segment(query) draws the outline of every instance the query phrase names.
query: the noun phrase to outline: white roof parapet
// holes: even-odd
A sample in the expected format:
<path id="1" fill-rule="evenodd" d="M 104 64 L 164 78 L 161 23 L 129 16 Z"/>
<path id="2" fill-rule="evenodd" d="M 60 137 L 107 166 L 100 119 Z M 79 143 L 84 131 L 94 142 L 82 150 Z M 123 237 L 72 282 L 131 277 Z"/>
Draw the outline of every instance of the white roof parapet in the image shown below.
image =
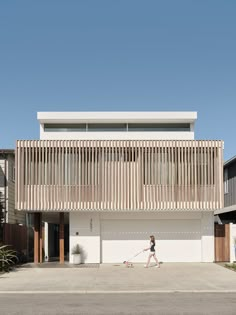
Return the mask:
<path id="1" fill-rule="evenodd" d="M 124 112 L 105 112 L 99 111 L 101 112 L 37 112 L 37 118 L 41 124 L 48 123 L 112 123 L 132 123 L 130 122 L 137 123 L 194 123 L 197 118 L 197 112 L 190 112 L 186 111 L 182 112 L 157 112 L 159 111 L 151 112 L 144 111 Z"/>

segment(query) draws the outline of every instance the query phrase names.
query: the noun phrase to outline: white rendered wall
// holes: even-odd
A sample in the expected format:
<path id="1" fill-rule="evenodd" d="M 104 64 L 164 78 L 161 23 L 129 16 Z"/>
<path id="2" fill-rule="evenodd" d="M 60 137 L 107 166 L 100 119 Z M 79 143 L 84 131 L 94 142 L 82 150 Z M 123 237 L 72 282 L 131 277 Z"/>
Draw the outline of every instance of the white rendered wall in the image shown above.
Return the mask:
<path id="1" fill-rule="evenodd" d="M 40 139 L 43 140 L 79 140 L 77 139 L 84 140 L 156 140 L 160 139 L 171 140 L 194 140 L 194 125 L 197 118 L 197 112 L 191 112 L 137 112 L 133 112 L 38 112 L 37 115 L 40 125 Z M 180 131 L 176 132 L 119 132 L 52 132 L 44 131 L 44 123 L 58 124 L 57 123 L 73 124 L 76 123 L 190 123 L 190 131 L 184 132 Z"/>
<path id="2" fill-rule="evenodd" d="M 214 250 L 214 212 L 202 212 L 201 217 L 201 228 L 202 240 L 201 244 L 202 254 L 202 262 L 214 262 L 215 257 Z"/>
<path id="3" fill-rule="evenodd" d="M 149 235 L 154 234 L 157 240 L 157 256 L 161 261 L 178 262 L 214 262 L 214 218 L 212 212 L 187 212 L 145 213 L 90 213 L 72 212 L 70 215 L 70 250 L 77 243 L 82 246 L 85 256 L 84 262 L 91 263 L 96 263 L 102 261 L 111 263 L 122 262 L 149 245 Z M 149 253 L 145 252 L 135 258 L 134 262 L 145 262 Z M 92 219 L 93 225 L 92 232 L 90 225 Z M 73 262 L 71 254 L 69 262 Z M 80 233 L 76 236 L 76 232 Z"/>
<path id="4" fill-rule="evenodd" d="M 67 132 L 45 132 L 42 126 L 40 128 L 40 139 L 43 140 L 164 140 L 162 139 L 169 140 L 194 140 L 194 131 L 182 132 L 184 131 L 178 132 L 124 132 Z"/>
<path id="5" fill-rule="evenodd" d="M 102 111 L 94 112 L 80 112 L 82 111 L 72 112 L 69 111 L 65 112 L 37 112 L 37 119 L 42 123 L 78 123 L 76 122 L 83 123 L 85 122 L 94 123 L 100 122 L 105 123 L 111 123 L 128 122 L 132 123 L 139 122 L 137 123 L 148 122 L 157 122 L 170 123 L 168 122 L 194 123 L 197 118 L 197 112 L 185 111 L 176 111 L 172 112 L 158 111 L 128 111 L 109 112 Z"/>
<path id="6" fill-rule="evenodd" d="M 232 224 L 231 222 L 230 227 L 230 262 L 232 262 L 236 261 L 236 247 L 235 249 L 236 243 L 236 224 Z"/>
<path id="7" fill-rule="evenodd" d="M 95 212 L 94 213 L 86 212 L 88 213 L 71 212 L 69 215 L 69 221 L 70 229 L 69 227 L 70 243 L 70 263 L 73 263 L 73 259 L 72 250 L 76 244 L 80 244 L 79 245 L 82 251 L 82 263 L 100 263 L 100 225 L 99 214 Z"/>

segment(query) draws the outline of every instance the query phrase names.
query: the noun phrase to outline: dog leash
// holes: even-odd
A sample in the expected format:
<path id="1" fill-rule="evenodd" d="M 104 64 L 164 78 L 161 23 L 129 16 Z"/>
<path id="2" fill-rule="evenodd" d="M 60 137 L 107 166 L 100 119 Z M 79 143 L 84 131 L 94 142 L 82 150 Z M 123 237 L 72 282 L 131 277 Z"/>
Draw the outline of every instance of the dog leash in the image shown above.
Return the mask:
<path id="1" fill-rule="evenodd" d="M 143 250 L 139 252 L 127 260 L 125 261 L 129 261 L 137 256 L 143 252 Z"/>

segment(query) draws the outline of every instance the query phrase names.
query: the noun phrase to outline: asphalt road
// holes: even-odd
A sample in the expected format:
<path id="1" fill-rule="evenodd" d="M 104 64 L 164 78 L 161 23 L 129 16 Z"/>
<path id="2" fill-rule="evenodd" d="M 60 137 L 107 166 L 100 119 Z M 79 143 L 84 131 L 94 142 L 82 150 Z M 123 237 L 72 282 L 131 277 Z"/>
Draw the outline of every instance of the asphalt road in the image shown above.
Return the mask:
<path id="1" fill-rule="evenodd" d="M 27 315 L 32 314 L 36 315 L 41 314 L 54 315 L 67 314 L 99 315 L 126 314 L 166 314 L 219 314 L 236 314 L 236 293 L 163 293 L 149 294 L 145 293 L 133 294 L 46 294 L 0 294 L 0 315 L 22 314 Z"/>

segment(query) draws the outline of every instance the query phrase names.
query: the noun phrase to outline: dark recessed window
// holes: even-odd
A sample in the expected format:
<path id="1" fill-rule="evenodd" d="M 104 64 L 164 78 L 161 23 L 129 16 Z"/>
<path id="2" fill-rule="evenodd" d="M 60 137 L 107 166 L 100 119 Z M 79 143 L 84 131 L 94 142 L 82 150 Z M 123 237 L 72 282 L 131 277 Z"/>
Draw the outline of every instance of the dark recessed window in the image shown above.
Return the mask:
<path id="1" fill-rule="evenodd" d="M 126 124 L 116 124 L 118 123 L 111 124 L 113 123 L 104 124 L 100 123 L 102 124 L 88 124 L 88 131 L 93 132 L 106 132 L 115 131 L 119 132 L 122 131 L 126 131 L 127 129 Z"/>
<path id="2" fill-rule="evenodd" d="M 77 132 L 86 131 L 86 124 L 44 124 L 44 131 L 51 132 Z"/>
<path id="3" fill-rule="evenodd" d="M 190 131 L 190 124 L 186 123 L 167 124 L 155 123 L 129 123 L 128 126 L 128 131 L 145 131 L 150 132 L 155 131 L 159 132 L 164 131 Z"/>
<path id="4" fill-rule="evenodd" d="M 44 124 L 44 131 L 49 132 L 82 132 L 86 131 L 91 132 L 123 132 L 127 131 L 132 132 L 166 132 L 170 131 L 170 132 L 190 131 L 190 124 L 186 123 L 168 123 L 163 124 L 161 123 L 127 123 L 129 124 L 123 123 L 90 123 L 86 125 L 84 122 L 80 124 Z"/>

